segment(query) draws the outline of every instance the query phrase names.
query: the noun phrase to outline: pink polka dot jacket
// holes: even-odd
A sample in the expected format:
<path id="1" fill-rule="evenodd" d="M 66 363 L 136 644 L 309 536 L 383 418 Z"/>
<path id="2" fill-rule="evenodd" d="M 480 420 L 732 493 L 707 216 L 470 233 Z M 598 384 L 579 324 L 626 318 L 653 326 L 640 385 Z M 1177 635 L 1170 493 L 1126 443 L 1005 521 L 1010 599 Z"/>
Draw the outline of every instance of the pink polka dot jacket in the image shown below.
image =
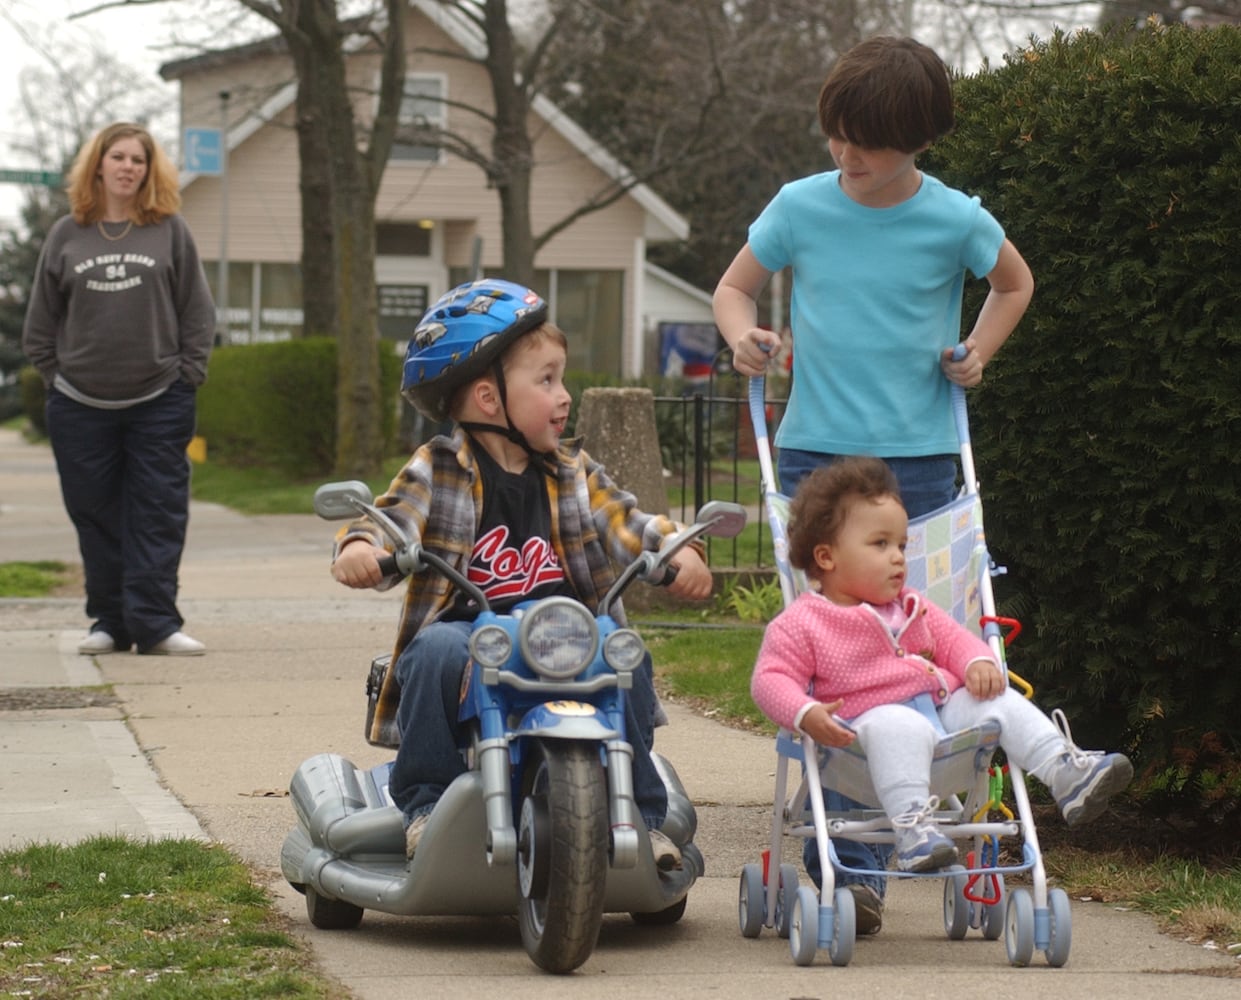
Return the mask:
<path id="1" fill-rule="evenodd" d="M 804 709 L 815 701 L 845 700 L 836 714 L 847 721 L 880 704 L 901 703 L 926 692 L 941 706 L 952 692 L 963 685 L 967 664 L 980 659 L 996 662 L 987 644 L 918 592 L 904 588 L 897 600 L 898 608 L 879 609 L 867 604 L 837 606 L 817 592 L 804 592 L 768 625 L 752 677 L 751 692 L 756 705 L 776 724 L 792 730 Z M 903 611 L 903 623 L 894 633 L 887 620 L 901 621 Z"/>

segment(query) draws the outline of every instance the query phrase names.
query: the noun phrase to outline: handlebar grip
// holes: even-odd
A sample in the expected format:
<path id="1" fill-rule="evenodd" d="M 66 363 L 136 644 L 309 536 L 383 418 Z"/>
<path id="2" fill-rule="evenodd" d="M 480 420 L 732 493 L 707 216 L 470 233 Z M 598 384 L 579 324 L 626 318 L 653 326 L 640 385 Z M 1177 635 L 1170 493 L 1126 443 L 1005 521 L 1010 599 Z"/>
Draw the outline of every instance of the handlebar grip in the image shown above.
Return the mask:
<path id="1" fill-rule="evenodd" d="M 395 556 L 390 554 L 378 559 L 379 568 L 384 577 L 396 575 L 401 575 Z"/>
<path id="2" fill-rule="evenodd" d="M 657 585 L 665 587 L 671 585 L 675 580 L 678 574 L 678 567 L 669 565 L 666 570 L 662 578 Z"/>
<path id="3" fill-rule="evenodd" d="M 970 435 L 967 405 L 965 391 L 961 386 L 952 382 L 950 386 L 951 400 L 951 405 L 959 443 L 966 444 L 970 442 Z M 964 342 L 960 342 L 953 348 L 952 361 L 958 361 L 964 359 L 968 353 L 969 349 Z"/>

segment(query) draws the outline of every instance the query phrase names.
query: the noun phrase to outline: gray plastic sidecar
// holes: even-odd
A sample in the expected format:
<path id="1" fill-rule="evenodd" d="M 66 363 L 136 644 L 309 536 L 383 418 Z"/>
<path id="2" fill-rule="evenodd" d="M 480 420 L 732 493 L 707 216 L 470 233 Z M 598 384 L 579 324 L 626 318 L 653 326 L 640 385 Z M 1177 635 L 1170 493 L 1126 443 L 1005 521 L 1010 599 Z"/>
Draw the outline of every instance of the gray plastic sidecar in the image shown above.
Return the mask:
<path id="1" fill-rule="evenodd" d="M 404 827 L 400 811 L 386 798 L 388 763 L 364 772 L 338 754 L 319 754 L 303 762 L 290 783 L 290 794 L 299 822 L 283 841 L 281 869 L 289 884 L 306 895 L 309 920 L 323 930 L 357 927 L 366 908 L 399 915 L 504 915 L 517 913 L 519 900 L 516 864 L 490 865 L 485 847 L 486 823 L 480 772 L 470 771 L 455 779 L 436 806 L 413 860 L 406 860 Z M 688 891 L 705 870 L 702 855 L 692 841 L 696 830 L 696 812 L 671 764 L 658 754 L 651 754 L 668 794 L 668 813 L 662 831 L 682 849 L 682 868 L 665 873 L 657 870 L 647 837 L 640 837 L 638 863 L 630 869 L 608 868 L 604 912 L 628 912 L 640 923 L 671 924 L 683 915 Z"/>

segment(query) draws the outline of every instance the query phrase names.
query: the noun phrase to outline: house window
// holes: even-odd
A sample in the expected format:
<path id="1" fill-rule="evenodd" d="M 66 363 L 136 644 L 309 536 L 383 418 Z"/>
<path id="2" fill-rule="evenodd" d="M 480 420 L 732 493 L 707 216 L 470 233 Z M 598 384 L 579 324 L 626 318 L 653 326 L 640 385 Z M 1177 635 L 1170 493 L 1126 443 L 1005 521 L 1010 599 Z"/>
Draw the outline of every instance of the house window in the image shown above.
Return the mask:
<path id="1" fill-rule="evenodd" d="M 569 367 L 576 370 L 620 375 L 622 371 L 621 345 L 623 341 L 621 321 L 623 310 L 623 271 L 584 271 L 560 269 L 556 271 L 554 315 L 557 325 L 567 332 L 569 343 Z"/>
<path id="2" fill-rule="evenodd" d="M 413 162 L 438 163 L 441 159 L 441 150 L 434 140 L 438 132 L 446 126 L 446 81 L 443 76 L 414 74 L 406 77 L 399 115 L 397 136 L 391 152 L 391 160 Z"/>
<path id="3" fill-rule="evenodd" d="M 379 222 L 376 226 L 376 253 L 380 256 L 404 256 L 427 257 L 431 256 L 431 245 L 432 231 L 431 227 L 417 224 L 408 224 Z"/>
<path id="4" fill-rule="evenodd" d="M 551 318 L 566 334 L 568 342 L 567 368 L 571 371 L 589 372 L 619 377 L 622 373 L 624 273 L 618 270 L 535 269 L 534 290 L 552 297 L 549 307 Z M 449 278 L 452 285 L 472 280 L 467 268 L 450 268 Z M 502 273 L 488 268 L 487 276 L 502 277 Z"/>
<path id="5" fill-rule="evenodd" d="M 268 263 L 229 261 L 228 294 L 229 303 L 226 326 L 221 332 L 223 344 L 244 344 L 282 341 L 303 335 L 302 287 L 300 266 L 292 263 Z M 218 303 L 219 294 L 216 288 L 218 273 L 218 262 L 206 260 L 204 266 L 212 292 Z"/>

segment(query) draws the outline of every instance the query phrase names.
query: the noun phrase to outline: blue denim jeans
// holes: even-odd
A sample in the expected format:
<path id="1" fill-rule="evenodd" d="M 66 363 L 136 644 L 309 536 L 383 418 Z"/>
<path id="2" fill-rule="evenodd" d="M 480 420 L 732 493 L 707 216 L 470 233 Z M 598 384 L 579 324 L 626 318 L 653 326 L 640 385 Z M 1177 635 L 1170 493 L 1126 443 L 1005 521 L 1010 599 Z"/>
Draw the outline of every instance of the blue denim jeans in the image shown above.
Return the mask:
<path id="1" fill-rule="evenodd" d="M 953 455 L 884 458 L 897 479 L 905 509 L 911 519 L 933 511 L 949 503 L 954 498 L 957 463 Z M 802 480 L 819 466 L 831 463 L 838 455 L 782 448 L 778 456 L 778 473 L 781 491 L 791 497 Z M 833 842 L 840 864 L 852 868 L 880 871 L 886 869 L 892 850 L 891 845 L 861 843 L 837 838 Z M 880 875 L 862 875 L 850 872 L 838 872 L 837 885 L 867 884 L 882 897 L 886 889 L 886 878 Z M 817 886 L 821 886 L 822 879 L 816 842 L 807 838 L 803 851 L 803 862 L 807 872 Z M 824 789 L 825 806 L 828 811 L 844 811 L 864 806 L 834 790 Z"/>
<path id="2" fill-rule="evenodd" d="M 191 467 L 185 451 L 195 431 L 196 389 L 180 379 L 158 396 L 130 407 L 105 409 L 85 405 L 51 388 L 46 401 L 47 429 L 58 471 L 64 506 L 76 530 L 84 568 L 87 615 L 96 620 L 92 630 L 105 630 L 122 650 L 135 644 L 142 652 L 179 630 L 184 622 L 176 606 L 179 569 L 187 532 Z"/>
<path id="3" fill-rule="evenodd" d="M 902 502 L 911 520 L 947 504 L 954 498 L 957 467 L 956 457 L 952 455 L 884 458 L 896 477 L 900 488 Z M 829 454 L 782 448 L 778 455 L 778 475 L 781 492 L 791 497 L 802 480 L 817 467 L 830 463 L 840 456 Z"/>
<path id="4" fill-rule="evenodd" d="M 459 742 L 463 735 L 458 717 L 467 678 L 468 640 L 472 627 L 470 621 L 436 622 L 422 628 L 398 658 L 395 667 L 400 690 L 397 721 L 401 741 L 389 779 L 389 791 L 408 822 L 415 816 L 430 811 L 452 780 L 467 770 Z M 635 673 L 634 687 L 625 695 L 626 737 L 633 747 L 633 771 L 635 802 L 648 829 L 660 827 L 667 811 L 667 792 L 650 756 L 654 738 L 653 715 L 655 699 L 650 655 Z"/>

